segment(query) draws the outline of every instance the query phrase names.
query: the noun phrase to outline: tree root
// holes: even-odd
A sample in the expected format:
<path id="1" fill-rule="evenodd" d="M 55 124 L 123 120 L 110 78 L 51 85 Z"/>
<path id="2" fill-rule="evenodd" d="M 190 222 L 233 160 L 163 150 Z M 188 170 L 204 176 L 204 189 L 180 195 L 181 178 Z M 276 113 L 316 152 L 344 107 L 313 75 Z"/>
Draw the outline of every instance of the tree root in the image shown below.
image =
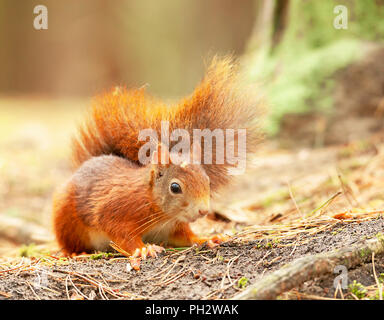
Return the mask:
<path id="1" fill-rule="evenodd" d="M 372 253 L 379 255 L 384 253 L 384 234 L 378 233 L 375 238 L 363 241 L 351 246 L 341 248 L 330 252 L 313 255 L 300 258 L 284 266 L 278 270 L 264 277 L 240 293 L 232 298 L 237 300 L 254 299 L 266 300 L 275 298 L 282 293 L 294 288 L 311 279 L 327 274 L 333 274 L 335 266 L 344 265 L 347 269 L 354 268 L 359 265 L 365 263 L 370 262 L 372 258 Z"/>

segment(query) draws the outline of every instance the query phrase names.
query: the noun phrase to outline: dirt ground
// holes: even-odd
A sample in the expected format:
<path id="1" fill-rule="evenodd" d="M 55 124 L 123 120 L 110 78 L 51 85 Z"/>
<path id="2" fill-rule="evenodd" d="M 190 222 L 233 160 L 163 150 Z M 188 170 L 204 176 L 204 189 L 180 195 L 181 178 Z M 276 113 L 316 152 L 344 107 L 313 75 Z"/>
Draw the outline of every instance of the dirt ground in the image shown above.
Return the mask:
<path id="1" fill-rule="evenodd" d="M 129 262 L 129 258 L 102 258 L 95 260 L 96 256 L 71 259 L 38 261 L 34 259 L 28 261 L 29 267 L 17 268 L 0 276 L 0 294 L 2 299 L 65 299 L 69 298 L 90 299 L 136 298 L 147 299 L 223 299 L 232 298 L 245 287 L 271 272 L 300 257 L 336 249 L 342 246 L 355 244 L 363 238 L 371 238 L 384 229 L 384 218 L 377 218 L 373 220 L 357 223 L 345 223 L 341 221 L 328 230 L 312 234 L 304 234 L 299 237 L 288 238 L 277 242 L 270 242 L 264 239 L 249 241 L 232 241 L 212 249 L 205 247 L 188 249 L 176 252 L 169 251 L 158 258 L 142 261 L 140 271 L 126 269 Z M 335 290 L 333 283 L 335 275 L 328 275 L 326 278 L 304 283 L 295 290 L 302 293 L 333 298 Z M 365 265 L 359 269 L 348 270 L 351 281 L 356 279 L 366 286 L 375 285 L 375 280 L 372 273 L 372 265 Z M 381 256 L 376 262 L 376 273 L 384 273 L 384 260 Z"/>
<path id="2" fill-rule="evenodd" d="M 262 279 L 303 257 L 314 255 L 353 245 L 384 232 L 384 196 L 384 134 L 379 132 L 369 138 L 331 147 L 283 149 L 274 140 L 264 144 L 249 166 L 249 173 L 235 179 L 232 187 L 223 193 L 213 204 L 214 214 L 193 224 L 192 228 L 196 233 L 205 235 L 223 232 L 233 236 L 232 240 L 215 248 L 178 248 L 168 251 L 159 258 L 141 261 L 140 271 L 130 270 L 130 260 L 120 255 L 89 255 L 72 259 L 60 258 L 55 242 L 43 240 L 33 234 L 28 238 L 25 233 L 27 224 L 39 227 L 50 238 L 49 230 L 52 192 L 71 175 L 68 163 L 68 138 L 74 129 L 73 118 L 80 114 L 79 109 L 45 112 L 43 119 L 34 108 L 27 110 L 15 106 L 12 110 L 13 120 L 0 112 L 1 129 L 4 134 L 0 135 L 0 218 L 10 218 L 22 221 L 22 228 L 0 241 L 0 299 L 228 299 L 234 297 Z M 303 281 L 276 297 L 283 299 L 333 299 L 380 298 L 378 291 L 384 277 L 383 256 L 379 254 L 375 257 L 373 269 L 372 260 L 348 269 L 349 288 L 336 292 L 332 283 L 337 275 L 332 272 Z M 28 119 L 29 124 L 19 123 L 18 114 Z"/>

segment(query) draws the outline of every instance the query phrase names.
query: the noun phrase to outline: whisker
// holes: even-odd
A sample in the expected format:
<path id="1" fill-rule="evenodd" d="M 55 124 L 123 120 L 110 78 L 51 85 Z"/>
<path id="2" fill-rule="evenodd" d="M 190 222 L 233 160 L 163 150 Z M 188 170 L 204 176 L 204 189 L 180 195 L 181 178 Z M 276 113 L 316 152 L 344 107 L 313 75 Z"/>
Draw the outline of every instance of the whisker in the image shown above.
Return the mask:
<path id="1" fill-rule="evenodd" d="M 132 236 L 136 233 L 142 232 L 141 233 L 149 227 L 156 224 L 158 222 L 167 217 L 162 216 L 159 214 L 160 215 L 156 216 L 145 223 L 139 226 L 130 232 L 126 237 L 129 238 Z M 148 225 L 149 223 L 149 226 L 145 226 Z M 141 228 L 145 227 L 144 228 L 144 229 Z"/>
<path id="2" fill-rule="evenodd" d="M 144 227 L 144 228 L 137 232 L 145 233 L 145 231 L 146 231 L 153 226 L 159 223 L 163 220 L 164 220 L 168 219 L 165 217 L 161 217 L 157 219 L 153 219 L 152 223 Z"/>
<path id="3" fill-rule="evenodd" d="M 156 212 L 155 212 L 151 214 L 150 215 L 143 218 L 135 222 L 138 223 L 142 222 L 149 219 L 150 219 L 150 220 L 143 224 L 139 226 L 135 229 L 132 231 L 131 232 L 128 236 L 128 238 L 131 234 L 144 225 L 145 225 L 152 221 L 152 219 L 157 218 L 154 216 L 159 215 L 161 214 Z M 137 211 L 136 209 L 135 213 Z"/>
<path id="4" fill-rule="evenodd" d="M 177 217 L 172 217 L 162 225 L 162 228 L 163 228 L 172 221 L 172 222 L 177 220 Z M 159 229 L 156 234 L 155 234 L 153 238 L 154 238 L 154 241 L 156 241 L 156 238 L 159 234 L 161 230 L 161 229 Z"/>
<path id="5" fill-rule="evenodd" d="M 149 204 L 151 203 L 146 203 L 148 204 L 145 204 L 137 209 L 133 212 L 130 212 L 131 215 L 139 211 L 140 210 L 141 210 L 147 206 L 151 205 Z M 149 218 L 147 217 L 145 217 L 136 222 L 139 223 Z"/>

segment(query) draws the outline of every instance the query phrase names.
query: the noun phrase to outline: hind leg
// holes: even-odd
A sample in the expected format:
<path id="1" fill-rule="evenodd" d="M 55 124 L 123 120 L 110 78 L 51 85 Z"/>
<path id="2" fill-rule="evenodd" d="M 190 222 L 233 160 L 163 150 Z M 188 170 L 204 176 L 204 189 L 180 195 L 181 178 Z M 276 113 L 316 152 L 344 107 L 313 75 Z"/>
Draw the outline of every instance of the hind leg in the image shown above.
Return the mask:
<path id="1" fill-rule="evenodd" d="M 76 213 L 76 208 L 74 195 L 70 188 L 68 188 L 62 193 L 55 194 L 53 206 L 53 227 L 56 238 L 59 245 L 65 255 L 70 255 L 74 253 L 78 253 L 87 252 L 91 250 L 89 243 L 88 229 L 78 216 Z"/>

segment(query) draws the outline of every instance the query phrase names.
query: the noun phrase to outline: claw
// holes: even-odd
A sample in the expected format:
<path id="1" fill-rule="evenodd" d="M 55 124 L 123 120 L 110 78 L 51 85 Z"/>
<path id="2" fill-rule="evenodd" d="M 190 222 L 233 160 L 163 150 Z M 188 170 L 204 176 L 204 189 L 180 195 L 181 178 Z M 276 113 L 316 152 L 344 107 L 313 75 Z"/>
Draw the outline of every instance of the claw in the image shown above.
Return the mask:
<path id="1" fill-rule="evenodd" d="M 206 242 L 208 247 L 211 248 L 213 248 L 224 242 L 228 241 L 232 238 L 230 236 L 223 234 L 219 234 L 206 238 L 200 238 L 197 243 L 203 244 L 202 243 Z"/>
<path id="2" fill-rule="evenodd" d="M 137 248 L 132 256 L 135 258 L 139 258 L 140 257 L 144 260 L 149 256 L 155 258 L 157 257 L 157 254 L 162 252 L 166 250 L 163 247 L 155 245 L 147 244 L 147 245 L 141 248 Z"/>
<path id="3" fill-rule="evenodd" d="M 166 250 L 163 247 L 155 245 L 148 245 L 147 248 L 148 248 L 148 252 L 151 257 L 153 257 L 157 258 L 158 255 L 157 254 L 162 252 Z"/>
<path id="4" fill-rule="evenodd" d="M 139 271 L 140 269 L 140 265 L 141 259 L 139 258 L 130 257 L 129 259 L 130 265 L 134 270 Z"/>
<path id="5" fill-rule="evenodd" d="M 218 234 L 213 236 L 208 240 L 210 240 L 214 243 L 217 244 L 221 244 L 219 243 L 225 242 L 231 239 L 231 237 L 227 235 L 223 234 Z"/>
<path id="6" fill-rule="evenodd" d="M 207 246 L 212 249 L 213 248 L 220 245 L 218 244 L 220 243 L 216 243 L 212 240 L 208 240 L 207 242 Z"/>

